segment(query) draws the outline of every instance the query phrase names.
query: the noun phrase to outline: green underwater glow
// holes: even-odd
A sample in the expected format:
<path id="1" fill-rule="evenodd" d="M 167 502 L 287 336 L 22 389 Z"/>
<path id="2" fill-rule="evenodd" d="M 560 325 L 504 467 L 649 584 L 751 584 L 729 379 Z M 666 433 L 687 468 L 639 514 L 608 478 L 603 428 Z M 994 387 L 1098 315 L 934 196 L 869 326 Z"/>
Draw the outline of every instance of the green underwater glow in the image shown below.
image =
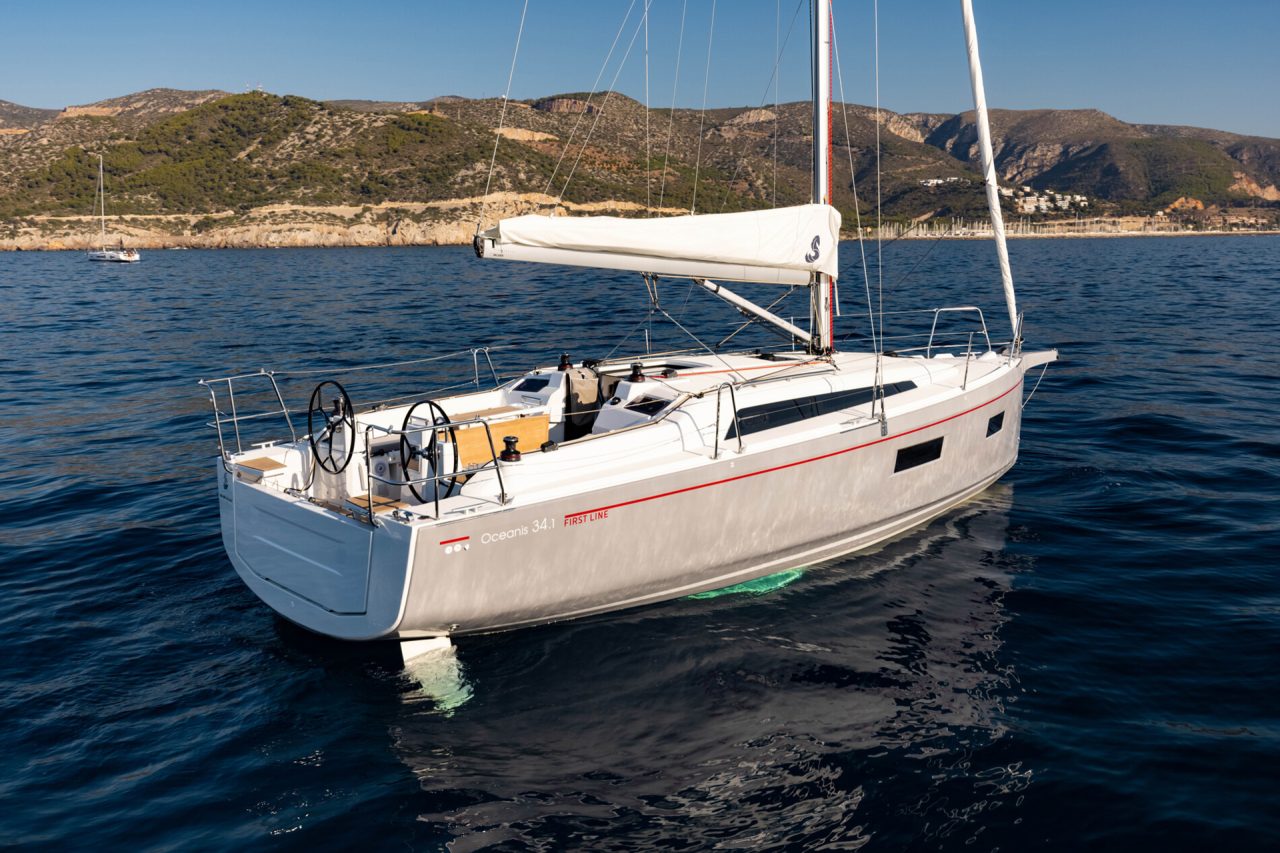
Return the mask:
<path id="1" fill-rule="evenodd" d="M 803 569 L 791 569 L 763 577 L 719 589 L 692 594 L 686 597 L 690 599 L 711 599 L 726 595 L 737 594 L 762 595 L 782 588 L 792 583 L 803 576 Z"/>

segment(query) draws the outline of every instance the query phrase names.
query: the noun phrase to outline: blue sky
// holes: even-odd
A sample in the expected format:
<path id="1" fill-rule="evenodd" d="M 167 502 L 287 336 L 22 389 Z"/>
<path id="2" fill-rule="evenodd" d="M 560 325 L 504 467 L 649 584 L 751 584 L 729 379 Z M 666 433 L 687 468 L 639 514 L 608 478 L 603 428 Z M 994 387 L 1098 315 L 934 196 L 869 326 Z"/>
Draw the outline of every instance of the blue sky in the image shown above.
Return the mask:
<path id="1" fill-rule="evenodd" d="M 240 91 L 252 86 L 317 98 L 423 99 L 437 95 L 496 96 L 503 92 L 520 14 L 521 0 L 285 4 L 234 0 L 196 4 L 115 0 L 111 3 L 6 0 L 0 37 L 0 99 L 43 108 L 79 104 L 159 86 Z M 1007 108 L 1098 108 L 1127 121 L 1195 125 L 1280 138 L 1280 0 L 1110 0 L 975 0 L 990 104 Z M 956 112 L 970 106 L 957 0 L 880 0 L 881 102 L 896 111 Z M 520 98 L 591 88 L 632 0 L 531 0 L 512 96 Z M 717 0 L 707 100 L 713 106 L 756 105 L 774 100 L 769 81 L 775 36 L 785 35 L 799 0 Z M 872 0 L 835 0 L 835 12 L 847 100 L 872 103 Z M 650 0 L 648 100 L 654 107 L 671 104 L 683 0 Z M 688 0 L 676 104 L 701 105 L 712 0 Z M 781 66 L 781 100 L 807 98 L 807 5 L 801 9 Z M 640 30 L 617 80 L 617 89 L 644 100 L 644 34 Z M 645 0 L 638 0 L 602 85 L 610 81 L 635 30 Z"/>

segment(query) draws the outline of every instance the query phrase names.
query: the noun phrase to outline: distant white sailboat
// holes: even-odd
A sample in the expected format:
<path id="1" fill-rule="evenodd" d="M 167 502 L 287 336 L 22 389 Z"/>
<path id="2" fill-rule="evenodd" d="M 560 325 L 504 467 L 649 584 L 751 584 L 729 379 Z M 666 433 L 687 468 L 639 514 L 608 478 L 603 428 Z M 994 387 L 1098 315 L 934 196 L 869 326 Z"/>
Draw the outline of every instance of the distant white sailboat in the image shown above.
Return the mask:
<path id="1" fill-rule="evenodd" d="M 140 261 L 140 255 L 138 250 L 125 248 L 121 237 L 119 246 L 115 248 L 108 248 L 107 243 L 105 225 L 105 189 L 103 167 L 103 157 L 99 154 L 99 167 L 98 184 L 95 199 L 95 207 L 99 209 L 101 230 L 100 242 L 101 248 L 97 250 L 90 250 L 87 257 L 91 261 L 97 261 L 130 263 Z"/>
<path id="2" fill-rule="evenodd" d="M 1010 325 L 1007 343 L 993 343 L 982 312 L 974 306 L 940 307 L 923 316 L 928 333 L 904 348 L 838 352 L 833 327 L 840 215 L 831 202 L 831 0 L 813 0 L 813 169 L 811 203 L 767 211 L 640 219 L 528 216 L 511 217 L 475 235 L 480 258 L 636 271 L 656 301 L 657 276 L 688 279 L 786 335 L 794 343 L 776 350 L 687 352 L 540 365 L 489 390 L 357 408 L 340 384 L 325 380 L 312 393 L 305 436 L 297 434 L 273 373 L 266 371 L 206 381 L 219 434 L 218 491 L 224 544 L 236 571 L 256 595 L 285 617 L 318 633 L 354 640 L 392 638 L 407 642 L 405 658 L 450 644 L 450 637 L 498 631 L 633 607 L 716 589 L 868 548 L 930 520 L 984 490 L 1013 466 L 1018 454 L 1026 374 L 1056 359 L 1056 350 L 1024 351 L 1002 228 L 970 0 L 962 0 L 985 172 Z M 802 328 L 725 288 L 723 282 L 766 283 L 809 288 L 810 328 Z M 241 430 L 257 418 L 283 416 L 290 433 L 280 440 L 249 446 Z M 265 382 L 272 410 L 250 414 L 242 385 Z M 939 316 L 972 317 L 968 338 L 942 340 Z M 483 349 L 470 352 L 478 387 Z"/>

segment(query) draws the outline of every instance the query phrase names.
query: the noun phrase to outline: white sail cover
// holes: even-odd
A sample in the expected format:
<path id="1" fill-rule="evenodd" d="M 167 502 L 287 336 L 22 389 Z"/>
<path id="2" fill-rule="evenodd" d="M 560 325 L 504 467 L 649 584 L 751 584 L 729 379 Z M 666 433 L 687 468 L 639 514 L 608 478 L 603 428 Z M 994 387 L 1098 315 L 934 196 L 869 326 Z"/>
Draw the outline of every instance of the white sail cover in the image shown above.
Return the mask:
<path id="1" fill-rule="evenodd" d="M 636 219 L 613 217 L 560 217 L 529 215 L 505 219 L 478 237 L 477 248 L 481 256 L 645 272 L 686 277 L 806 285 L 814 272 L 836 277 L 838 270 L 838 241 L 842 217 L 834 207 L 818 203 L 783 208 L 735 213 Z"/>

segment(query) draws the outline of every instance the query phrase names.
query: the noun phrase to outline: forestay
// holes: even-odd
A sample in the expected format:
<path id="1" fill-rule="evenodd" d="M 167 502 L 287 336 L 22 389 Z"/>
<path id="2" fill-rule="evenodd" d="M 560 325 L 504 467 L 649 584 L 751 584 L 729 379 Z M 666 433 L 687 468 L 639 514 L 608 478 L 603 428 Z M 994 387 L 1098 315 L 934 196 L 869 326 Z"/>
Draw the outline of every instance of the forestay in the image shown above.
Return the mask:
<path id="1" fill-rule="evenodd" d="M 506 219 L 476 237 L 476 253 L 485 257 L 644 272 L 672 276 L 794 285 L 809 284 L 816 272 L 836 277 L 841 216 L 832 205 L 809 204 L 784 208 L 736 213 L 633 219 L 614 217 L 563 217 L 528 215 Z"/>

